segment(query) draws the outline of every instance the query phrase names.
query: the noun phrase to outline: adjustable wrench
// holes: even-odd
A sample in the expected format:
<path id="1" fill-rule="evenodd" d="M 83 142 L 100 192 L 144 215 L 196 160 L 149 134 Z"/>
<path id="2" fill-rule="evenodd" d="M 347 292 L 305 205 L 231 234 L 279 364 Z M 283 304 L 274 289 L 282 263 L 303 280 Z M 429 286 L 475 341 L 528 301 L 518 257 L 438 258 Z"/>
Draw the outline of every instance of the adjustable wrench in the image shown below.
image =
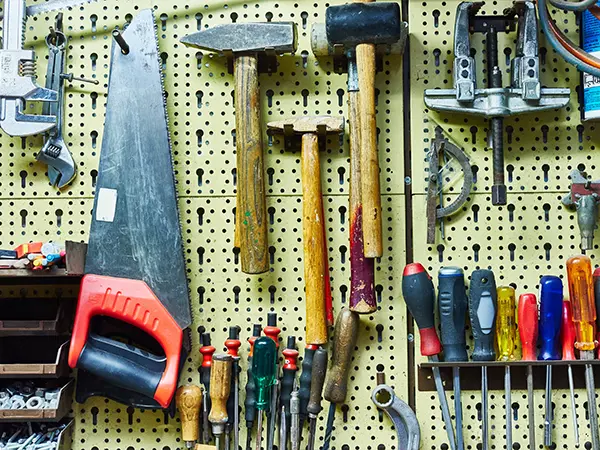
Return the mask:
<path id="1" fill-rule="evenodd" d="M 415 414 L 408 404 L 398 398 L 391 387 L 385 384 L 380 384 L 373 390 L 371 398 L 374 404 L 385 412 L 392 421 L 397 432 L 398 446 L 398 450 L 419 450 L 420 444 L 420 428 Z"/>
<path id="2" fill-rule="evenodd" d="M 75 164 L 70 151 L 63 138 L 64 102 L 64 70 L 66 37 L 62 32 L 53 30 L 45 39 L 49 50 L 49 56 L 46 79 L 46 88 L 58 92 L 58 101 L 43 104 L 42 114 L 56 116 L 56 126 L 46 134 L 44 145 L 37 156 L 37 160 L 48 165 L 48 175 L 51 185 L 62 188 L 72 181 L 76 175 Z"/>
<path id="3" fill-rule="evenodd" d="M 29 136 L 44 132 L 56 126 L 56 117 L 51 115 L 29 115 L 24 113 L 24 101 L 56 102 L 58 98 L 58 92 L 38 86 L 35 82 L 35 55 L 33 50 L 23 50 L 23 42 L 25 14 L 26 9 L 24 0 L 4 0 L 3 35 L 3 43 L 0 52 L 0 127 L 8 134 L 12 136 Z"/>

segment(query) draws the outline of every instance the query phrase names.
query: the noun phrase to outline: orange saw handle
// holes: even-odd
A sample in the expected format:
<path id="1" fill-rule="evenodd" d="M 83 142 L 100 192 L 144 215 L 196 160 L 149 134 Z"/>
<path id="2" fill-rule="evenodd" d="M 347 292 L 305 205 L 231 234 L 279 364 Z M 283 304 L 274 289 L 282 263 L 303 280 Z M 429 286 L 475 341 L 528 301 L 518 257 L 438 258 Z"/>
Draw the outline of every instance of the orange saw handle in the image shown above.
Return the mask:
<path id="1" fill-rule="evenodd" d="M 69 351 L 69 364 L 71 368 L 77 367 L 88 371 L 112 384 L 144 395 L 155 400 L 164 408 L 169 406 L 177 386 L 183 331 L 167 310 L 144 281 L 95 275 L 90 274 L 83 277 L 81 285 L 77 309 Z M 123 321 L 137 327 L 156 339 L 164 351 L 165 357 L 150 354 L 146 351 L 107 338 L 90 335 L 90 322 L 93 317 L 102 315 Z"/>

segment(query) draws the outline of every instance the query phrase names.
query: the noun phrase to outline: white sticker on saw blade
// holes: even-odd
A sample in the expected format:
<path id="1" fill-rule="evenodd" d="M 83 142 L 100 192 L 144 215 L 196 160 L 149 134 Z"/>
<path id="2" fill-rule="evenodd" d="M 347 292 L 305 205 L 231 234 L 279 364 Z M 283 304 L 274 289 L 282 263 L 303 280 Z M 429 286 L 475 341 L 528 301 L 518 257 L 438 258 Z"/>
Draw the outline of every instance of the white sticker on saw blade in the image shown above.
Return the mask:
<path id="1" fill-rule="evenodd" d="M 96 208 L 96 220 L 99 221 L 109 222 L 113 222 L 115 216 L 117 197 L 117 190 L 113 189 L 105 188 L 101 188 L 98 193 L 98 196 Z"/>

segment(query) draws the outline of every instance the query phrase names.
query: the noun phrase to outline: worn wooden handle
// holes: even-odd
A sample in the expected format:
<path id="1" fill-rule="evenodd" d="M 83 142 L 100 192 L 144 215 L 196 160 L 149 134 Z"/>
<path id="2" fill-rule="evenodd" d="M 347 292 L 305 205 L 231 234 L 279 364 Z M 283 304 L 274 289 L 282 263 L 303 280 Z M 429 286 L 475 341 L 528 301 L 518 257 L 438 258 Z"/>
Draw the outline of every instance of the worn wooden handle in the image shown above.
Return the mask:
<path id="1" fill-rule="evenodd" d="M 210 395 L 211 401 L 211 409 L 209 415 L 209 420 L 213 425 L 223 425 L 227 423 L 228 419 L 227 407 L 226 404 L 230 394 L 232 366 L 232 359 L 231 355 L 225 354 L 217 354 L 213 356 L 211 368 Z"/>
<path id="2" fill-rule="evenodd" d="M 199 436 L 199 419 L 202 401 L 202 392 L 200 387 L 195 385 L 180 386 L 176 393 L 176 402 L 180 415 L 183 440 L 187 442 L 192 441 L 197 441 Z"/>
<path id="3" fill-rule="evenodd" d="M 237 169 L 237 211 L 236 238 L 240 247 L 240 256 L 242 272 L 252 274 L 263 273 L 269 271 L 266 202 L 263 155 L 262 133 L 260 115 L 260 92 L 258 84 L 258 75 L 257 58 L 251 55 L 237 56 L 234 62 Z"/>
<path id="4" fill-rule="evenodd" d="M 343 308 L 336 319 L 334 335 L 334 344 L 332 356 L 332 363 L 324 393 L 324 398 L 331 403 L 338 404 L 344 403 L 346 398 L 348 386 L 348 376 L 352 359 L 352 355 L 355 349 L 358 335 L 359 316 L 347 308 Z"/>
<path id="5" fill-rule="evenodd" d="M 302 180 L 304 270 L 306 306 L 306 344 L 323 344 L 327 342 L 327 331 L 325 293 L 325 279 L 324 248 L 325 242 L 323 222 L 323 209 L 321 185 L 318 140 L 318 135 L 307 133 L 302 135 Z"/>
<path id="6" fill-rule="evenodd" d="M 377 149 L 377 135 L 375 101 L 375 82 L 376 60 L 375 46 L 371 44 L 359 44 L 356 48 L 356 60 L 358 72 L 359 92 L 360 139 L 361 143 L 360 153 L 361 168 L 361 189 L 363 208 L 363 229 L 365 256 L 369 258 L 381 257 L 383 253 L 381 206 L 379 175 L 379 165 Z"/>
<path id="7" fill-rule="evenodd" d="M 349 304 L 351 310 L 360 314 L 369 314 L 377 310 L 374 288 L 374 259 L 366 258 L 364 254 L 363 225 L 363 219 L 361 193 L 360 150 L 360 126 L 358 112 L 358 92 L 352 90 L 348 95 L 349 122 L 350 128 L 350 191 L 349 195 L 350 215 L 350 258 L 351 280 Z"/>

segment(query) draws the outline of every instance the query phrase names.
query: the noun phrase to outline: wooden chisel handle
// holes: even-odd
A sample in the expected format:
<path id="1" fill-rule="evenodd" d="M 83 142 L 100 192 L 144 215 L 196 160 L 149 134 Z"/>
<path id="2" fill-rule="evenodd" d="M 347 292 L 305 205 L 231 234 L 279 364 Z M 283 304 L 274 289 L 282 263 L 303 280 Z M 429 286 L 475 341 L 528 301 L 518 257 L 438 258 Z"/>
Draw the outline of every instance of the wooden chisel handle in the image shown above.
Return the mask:
<path id="1" fill-rule="evenodd" d="M 306 343 L 311 344 L 325 344 L 327 340 L 327 326 L 325 296 L 325 258 L 324 251 L 325 240 L 323 222 L 323 210 L 320 169 L 318 138 L 317 134 L 305 133 L 302 137 L 302 186 L 304 267 L 306 310 Z"/>
<path id="2" fill-rule="evenodd" d="M 240 247 L 240 259 L 243 272 L 253 274 L 263 273 L 269 270 L 267 226 L 265 185 L 264 178 L 263 148 L 260 109 L 260 92 L 258 84 L 258 66 L 257 57 L 252 55 L 244 55 L 235 57 L 234 63 L 237 169 L 237 185 L 236 234 L 235 239 Z"/>

